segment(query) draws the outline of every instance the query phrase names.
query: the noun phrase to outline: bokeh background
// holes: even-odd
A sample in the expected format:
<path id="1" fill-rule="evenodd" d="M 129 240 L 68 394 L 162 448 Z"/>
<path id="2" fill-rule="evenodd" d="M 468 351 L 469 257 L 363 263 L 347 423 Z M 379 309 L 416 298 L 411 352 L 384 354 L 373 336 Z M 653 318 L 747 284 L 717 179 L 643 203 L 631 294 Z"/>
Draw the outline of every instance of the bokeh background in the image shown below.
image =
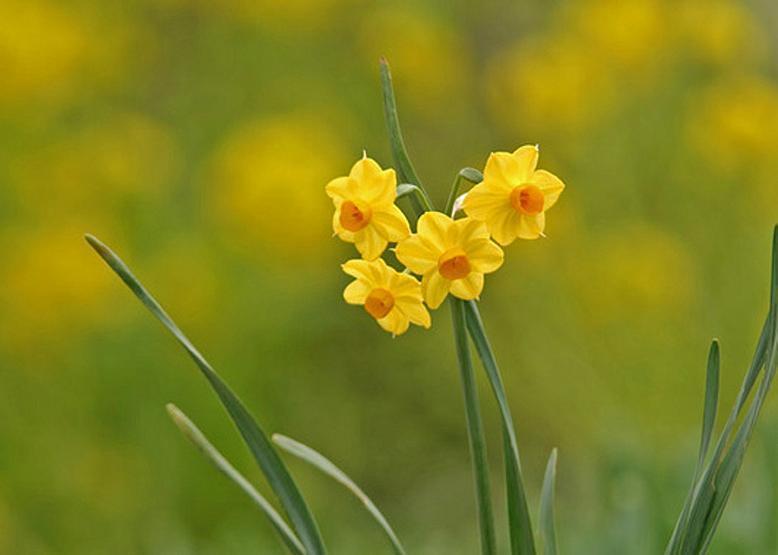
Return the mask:
<path id="1" fill-rule="evenodd" d="M 94 232 L 125 258 L 271 431 L 282 431 L 323 451 L 352 475 L 384 509 L 413 554 L 475 553 L 477 533 L 462 404 L 447 309 L 438 310 L 431 331 L 416 329 L 394 340 L 339 296 L 347 280 L 338 268 L 354 251 L 331 237 L 329 203 L 322 186 L 345 172 L 364 150 L 386 166 L 391 162 L 383 123 L 377 61 L 384 54 L 392 64 L 406 139 L 421 176 L 438 203 L 461 166 L 482 168 L 489 152 L 539 142 L 542 166 L 564 178 L 569 188 L 549 216 L 548 239 L 511 245 L 503 270 L 488 279 L 481 305 L 515 410 L 528 489 L 535 503 L 548 450 L 560 447 L 558 524 L 563 553 L 660 553 L 684 496 L 695 456 L 708 342 L 717 335 L 723 346 L 722 405 L 727 411 L 754 347 L 766 306 L 771 231 L 778 218 L 778 7 L 770 0 L 387 1 L 327 0 L 70 0 L 1 0 L 0 13 L 0 554 L 108 553 L 203 554 L 283 552 L 262 516 L 180 436 L 163 411 L 166 401 L 179 403 L 239 468 L 260 481 L 246 451 L 212 393 L 188 359 L 81 240 L 83 232 Z M 778 400 L 772 396 L 712 552 L 722 554 L 778 553 Z M 334 554 L 388 553 L 379 531 L 350 497 L 302 464 L 290 460 Z M 498 501 L 502 508 L 499 426 L 487 388 L 482 394 Z"/>

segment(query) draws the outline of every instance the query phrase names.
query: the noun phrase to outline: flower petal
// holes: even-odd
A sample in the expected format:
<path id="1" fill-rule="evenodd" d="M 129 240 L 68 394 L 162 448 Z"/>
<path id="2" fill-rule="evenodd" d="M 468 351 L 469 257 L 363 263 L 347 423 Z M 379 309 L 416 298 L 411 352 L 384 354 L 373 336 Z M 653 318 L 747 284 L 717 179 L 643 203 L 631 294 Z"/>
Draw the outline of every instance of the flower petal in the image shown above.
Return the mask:
<path id="1" fill-rule="evenodd" d="M 392 204 L 396 198 L 396 175 L 393 169 L 382 170 L 379 164 L 370 158 L 365 157 L 354 164 L 349 175 L 357 182 L 357 189 L 359 197 L 371 205 L 382 206 Z"/>
<path id="2" fill-rule="evenodd" d="M 531 182 L 540 188 L 544 195 L 544 211 L 552 207 L 557 201 L 565 187 L 564 183 L 555 175 L 544 170 L 537 170 L 532 177 Z"/>
<path id="3" fill-rule="evenodd" d="M 513 242 L 517 238 L 520 221 L 520 216 L 515 210 L 511 209 L 510 211 L 501 212 L 497 218 L 488 222 L 489 228 L 493 238 L 501 245 L 506 246 Z"/>
<path id="4" fill-rule="evenodd" d="M 351 177 L 339 177 L 332 180 L 326 185 L 325 190 L 326 194 L 332 199 L 337 207 L 345 199 L 355 197 L 356 183 Z"/>
<path id="5" fill-rule="evenodd" d="M 423 299 L 420 283 L 416 278 L 408 274 L 405 274 L 394 271 L 390 277 L 389 284 L 389 288 L 392 293 L 398 300 L 402 299 L 409 302 L 414 301 L 421 302 Z"/>
<path id="6" fill-rule="evenodd" d="M 468 245 L 474 242 L 478 242 L 489 238 L 489 231 L 485 223 L 474 218 L 467 217 L 455 221 L 454 227 L 455 233 L 455 242 L 464 249 L 468 251 Z"/>
<path id="7" fill-rule="evenodd" d="M 393 336 L 400 335 L 406 332 L 409 326 L 409 317 L 395 306 L 385 317 L 377 320 L 378 324 L 385 330 L 392 333 Z"/>
<path id="8" fill-rule="evenodd" d="M 355 246 L 365 260 L 371 261 L 377 259 L 383 252 L 388 244 L 385 238 L 372 226 L 368 225 L 366 228 L 356 233 L 354 237 Z"/>
<path id="9" fill-rule="evenodd" d="M 471 272 L 467 277 L 452 281 L 450 291 L 454 296 L 464 300 L 470 300 L 478 298 L 483 288 L 484 280 L 484 275 L 479 272 Z"/>
<path id="10" fill-rule="evenodd" d="M 371 220 L 370 225 L 375 226 L 378 232 L 389 242 L 396 242 L 406 238 L 410 235 L 410 230 L 408 222 L 402 211 L 396 205 L 392 204 L 386 207 L 374 210 Z"/>
<path id="11" fill-rule="evenodd" d="M 499 212 L 513 209 L 510 203 L 510 188 L 506 187 L 502 187 L 494 184 L 494 180 L 482 182 L 471 189 L 467 194 L 463 203 L 463 208 L 467 215 L 482 221 L 487 221 L 495 217 Z"/>
<path id="12" fill-rule="evenodd" d="M 409 319 L 411 323 L 427 328 L 431 328 L 431 318 L 429 313 L 421 301 L 410 301 L 397 299 L 397 306 Z"/>
<path id="13" fill-rule="evenodd" d="M 454 222 L 450 217 L 440 212 L 425 212 L 419 219 L 417 223 L 417 234 L 425 239 L 428 245 L 434 246 L 437 251 L 436 257 L 447 249 L 449 231 Z"/>
<path id="14" fill-rule="evenodd" d="M 519 184 L 522 174 L 518 159 L 512 154 L 505 152 L 492 152 L 488 159 L 484 171 L 484 181 L 488 181 L 492 182 L 497 186 L 510 189 Z"/>
<path id="15" fill-rule="evenodd" d="M 395 254 L 399 261 L 416 274 L 422 275 L 436 267 L 440 252 L 435 249 L 418 234 L 415 234 L 400 242 L 399 242 L 395 250 Z"/>
<path id="16" fill-rule="evenodd" d="M 537 145 L 525 145 L 514 151 L 512 156 L 516 159 L 518 168 L 518 181 L 516 185 L 523 183 L 529 182 L 533 175 L 537 166 L 539 151 Z"/>
<path id="17" fill-rule="evenodd" d="M 341 265 L 342 270 L 347 274 L 357 279 L 365 282 L 372 287 L 378 287 L 380 279 L 380 274 L 377 270 L 378 263 L 360 259 L 352 259 Z M 383 260 L 378 261 L 383 263 Z"/>
<path id="18" fill-rule="evenodd" d="M 487 239 L 471 246 L 467 251 L 467 256 L 473 271 L 481 273 L 490 273 L 495 271 L 502 265 L 504 258 L 504 254 L 501 248 L 492 241 Z"/>
<path id="19" fill-rule="evenodd" d="M 349 304 L 359 305 L 363 304 L 373 287 L 363 280 L 357 279 L 349 284 L 343 291 L 343 299 Z"/>
<path id="20" fill-rule="evenodd" d="M 533 216 L 530 216 L 522 214 L 519 220 L 518 237 L 524 239 L 528 239 L 530 240 L 539 238 L 542 234 L 545 227 L 545 214 L 542 212 Z"/>
<path id="21" fill-rule="evenodd" d="M 425 300 L 430 309 L 435 309 L 439 307 L 447 295 L 449 291 L 452 282 L 446 279 L 436 270 L 434 270 L 424 275 L 422 282 L 422 288 Z"/>

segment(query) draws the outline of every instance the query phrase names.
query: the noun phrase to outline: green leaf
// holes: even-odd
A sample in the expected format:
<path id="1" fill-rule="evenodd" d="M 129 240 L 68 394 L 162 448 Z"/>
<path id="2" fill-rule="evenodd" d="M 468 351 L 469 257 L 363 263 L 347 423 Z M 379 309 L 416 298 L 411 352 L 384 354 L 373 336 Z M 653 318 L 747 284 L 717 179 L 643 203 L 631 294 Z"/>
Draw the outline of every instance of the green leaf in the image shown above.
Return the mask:
<path id="1" fill-rule="evenodd" d="M 238 472 L 208 440 L 197 427 L 182 411 L 172 404 L 168 404 L 166 408 L 172 420 L 184 435 L 196 446 L 210 462 L 241 489 L 260 509 L 267 517 L 289 550 L 296 555 L 305 555 L 305 550 L 297 537 L 281 516 L 273 507 L 252 485 L 245 477 Z"/>
<path id="2" fill-rule="evenodd" d="M 535 548 L 532 527 L 521 470 L 518 446 L 513 421 L 498 366 L 487 337 L 475 301 L 469 301 L 465 303 L 466 309 L 466 321 L 468 330 L 481 360 L 499 408 L 504 439 L 504 451 L 509 524 L 511 543 L 511 554 L 516 555 L 535 555 Z"/>
<path id="3" fill-rule="evenodd" d="M 326 552 L 315 521 L 296 485 L 269 440 L 240 400 L 209 364 L 158 303 L 132 273 L 125 263 L 105 245 L 92 235 L 86 235 L 87 242 L 132 291 L 149 310 L 174 336 L 194 361 L 214 390 L 235 424 L 273 490 L 276 494 L 290 519 L 308 555 L 318 555 Z"/>
<path id="4" fill-rule="evenodd" d="M 539 519 L 539 533 L 540 541 L 543 546 L 543 551 L 544 555 L 558 555 L 557 547 L 554 512 L 555 482 L 556 476 L 557 450 L 555 447 L 551 453 L 546 468 L 541 493 Z"/>
<path id="5" fill-rule="evenodd" d="M 482 554 L 494 554 L 496 550 L 496 542 L 493 517 L 486 445 L 481 418 L 476 385 L 468 343 L 465 319 L 465 301 L 451 297 L 450 302 L 457 355 L 460 369 L 465 405 L 466 420 L 475 480 Z"/>
<path id="6" fill-rule="evenodd" d="M 686 498 L 682 511 L 677 521 L 670 540 L 667 553 L 671 553 L 679 541 L 680 535 L 686 526 L 695 488 L 704 469 L 704 465 L 714 427 L 718 400 L 720 364 L 720 350 L 718 341 L 714 340 L 710 347 L 707 367 L 705 396 L 700 446 L 698 452 L 698 457 L 689 491 Z"/>
<path id="7" fill-rule="evenodd" d="M 272 439 L 275 444 L 288 453 L 305 461 L 344 486 L 358 499 L 381 527 L 389 539 L 396 555 L 405 555 L 405 552 L 397 536 L 384 516 L 372 501 L 354 481 L 332 462 L 317 451 L 289 437 L 279 434 L 273 434 Z"/>
<path id="8" fill-rule="evenodd" d="M 743 459 L 746 447 L 762 405 L 775 373 L 776 335 L 776 325 L 778 321 L 778 227 L 774 231 L 771 270 L 770 308 L 750 367 L 747 372 L 737 398 L 712 457 L 695 490 L 687 525 L 674 544 L 669 544 L 667 553 L 697 554 L 704 551 L 709 546 L 724 509 Z M 725 452 L 730 436 L 763 367 L 765 372 L 748 412 L 729 449 Z"/>
<path id="9" fill-rule="evenodd" d="M 418 186 L 428 206 L 432 206 L 428 195 L 417 174 L 409 158 L 400 127 L 390 68 L 386 59 L 380 58 L 380 70 L 385 116 L 393 158 L 400 181 Z M 415 202 L 415 208 L 417 212 L 423 212 L 424 208 L 412 197 Z"/>

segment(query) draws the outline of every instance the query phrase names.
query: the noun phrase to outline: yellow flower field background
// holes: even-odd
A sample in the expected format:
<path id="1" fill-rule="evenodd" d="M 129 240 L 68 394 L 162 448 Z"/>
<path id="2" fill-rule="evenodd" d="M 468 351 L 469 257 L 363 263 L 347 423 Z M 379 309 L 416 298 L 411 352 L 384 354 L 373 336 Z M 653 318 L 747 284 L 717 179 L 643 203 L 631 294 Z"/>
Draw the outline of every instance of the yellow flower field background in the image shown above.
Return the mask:
<path id="1" fill-rule="evenodd" d="M 263 517 L 181 439 L 162 407 L 176 401 L 251 479 L 259 476 L 214 397 L 178 350 L 85 245 L 82 234 L 92 232 L 116 248 L 269 429 L 289 434 L 320 450 L 350 473 L 380 505 L 413 553 L 474 553 L 478 545 L 467 442 L 448 311 L 435 311 L 429 331 L 417 325 L 395 340 L 341 296 L 350 279 L 337 266 L 355 256 L 353 246 L 332 237 L 332 204 L 323 187 L 367 152 L 385 169 L 392 165 L 382 114 L 377 59 L 385 55 L 392 66 L 405 137 L 419 173 L 439 206 L 462 165 L 483 170 L 489 153 L 538 143 L 543 168 L 563 178 L 566 191 L 548 217 L 544 238 L 510 243 L 501 271 L 490 275 L 480 303 L 513 407 L 530 497 L 536 499 L 547 452 L 559 446 L 558 516 L 561 551 L 579 554 L 658 553 L 666 543 L 685 494 L 698 439 L 707 346 L 713 335 L 722 341 L 722 404 L 731 404 L 764 315 L 770 232 L 778 217 L 778 7 L 765 0 L 596 0 L 515 2 L 304 0 L 130 0 L 125 2 L 2 0 L 0 8 L 0 554 L 209 553 L 282 552 Z M 767 555 L 778 551 L 778 402 L 769 402 L 712 553 Z M 289 463 L 315 509 L 332 553 L 363 554 L 384 543 L 357 503 L 299 463 Z M 483 394 L 492 465 L 500 466 L 498 413 Z"/>

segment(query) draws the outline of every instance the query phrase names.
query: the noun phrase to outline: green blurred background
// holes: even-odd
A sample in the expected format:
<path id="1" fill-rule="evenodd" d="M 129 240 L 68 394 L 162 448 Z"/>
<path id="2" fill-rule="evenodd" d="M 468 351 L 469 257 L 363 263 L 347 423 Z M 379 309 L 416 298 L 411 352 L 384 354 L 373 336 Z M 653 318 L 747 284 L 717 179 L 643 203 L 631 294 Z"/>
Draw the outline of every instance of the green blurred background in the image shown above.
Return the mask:
<path id="1" fill-rule="evenodd" d="M 283 552 L 261 514 L 181 438 L 162 408 L 172 400 L 191 416 L 242 471 L 259 478 L 226 415 L 189 360 L 82 241 L 83 232 L 93 232 L 122 254 L 270 430 L 284 432 L 323 451 L 359 481 L 385 511 L 413 554 L 475 553 L 477 533 L 462 403 L 447 309 L 436 311 L 431 331 L 416 329 L 394 340 L 340 296 L 347 279 L 338 268 L 354 251 L 331 237 L 329 201 L 322 190 L 329 178 L 345 174 L 363 150 L 389 166 L 376 61 L 385 54 L 392 64 L 406 140 L 423 179 L 438 203 L 461 166 L 482 168 L 489 152 L 539 142 L 542 167 L 562 176 L 569 188 L 549 217 L 548 239 L 511 245 L 503 270 L 488 279 L 481 305 L 514 408 L 529 492 L 535 502 L 549 449 L 560 447 L 558 520 L 563 553 L 587 554 L 659 553 L 685 495 L 695 453 L 708 342 L 717 335 L 723 346 L 722 400 L 727 410 L 751 355 L 766 308 L 770 235 L 778 216 L 778 8 L 771 0 L 601 0 L 557 1 L 155 0 L 1 0 L 0 10 L 0 554 L 108 553 L 203 554 Z M 778 553 L 778 401 L 771 399 L 713 550 L 717 554 Z M 354 500 L 303 465 L 290 460 L 334 554 L 388 553 L 380 533 Z M 498 500 L 502 510 L 499 427 L 490 393 L 482 394 Z"/>

